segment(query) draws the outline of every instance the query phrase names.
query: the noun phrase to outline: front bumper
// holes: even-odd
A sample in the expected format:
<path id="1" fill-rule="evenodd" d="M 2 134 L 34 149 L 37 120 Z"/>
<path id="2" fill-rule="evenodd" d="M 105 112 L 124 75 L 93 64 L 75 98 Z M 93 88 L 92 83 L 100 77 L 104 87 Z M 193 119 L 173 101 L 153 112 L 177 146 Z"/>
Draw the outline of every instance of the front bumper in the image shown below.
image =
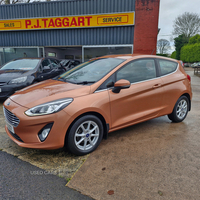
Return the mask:
<path id="1" fill-rule="evenodd" d="M 9 128 L 6 126 L 5 127 L 6 132 L 11 139 L 20 146 L 22 147 L 40 149 L 56 149 L 61 148 L 64 146 L 65 140 L 65 136 L 68 128 L 70 124 L 70 116 L 65 112 L 61 110 L 60 112 L 48 115 L 31 117 L 25 115 L 25 113 L 24 113 L 28 108 L 23 107 L 21 106 L 9 99 L 7 99 L 4 103 L 4 107 L 11 112 L 20 119 L 20 124 L 16 127 L 14 127 L 14 133 L 13 133 L 7 129 Z M 38 136 L 38 134 L 43 127 L 52 122 L 53 122 L 53 125 L 50 132 L 45 141 L 41 142 Z"/>

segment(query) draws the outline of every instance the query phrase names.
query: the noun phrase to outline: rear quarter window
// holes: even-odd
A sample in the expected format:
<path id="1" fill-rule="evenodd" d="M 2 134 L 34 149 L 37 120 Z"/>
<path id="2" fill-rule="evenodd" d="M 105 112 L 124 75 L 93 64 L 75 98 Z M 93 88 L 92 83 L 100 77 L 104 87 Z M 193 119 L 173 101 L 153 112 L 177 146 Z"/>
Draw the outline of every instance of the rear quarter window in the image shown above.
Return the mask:
<path id="1" fill-rule="evenodd" d="M 158 64 L 159 62 L 161 76 L 169 74 L 175 71 L 176 71 L 177 67 L 178 67 L 178 63 L 176 62 L 165 60 L 158 60 Z"/>

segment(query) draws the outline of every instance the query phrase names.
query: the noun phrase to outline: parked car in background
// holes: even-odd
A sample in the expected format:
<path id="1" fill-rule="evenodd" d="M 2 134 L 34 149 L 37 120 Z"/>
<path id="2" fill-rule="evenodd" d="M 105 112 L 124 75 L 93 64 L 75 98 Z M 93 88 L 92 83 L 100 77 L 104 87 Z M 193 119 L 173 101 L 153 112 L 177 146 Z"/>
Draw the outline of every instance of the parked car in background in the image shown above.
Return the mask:
<path id="1" fill-rule="evenodd" d="M 191 67 L 195 67 L 197 63 L 193 63 L 192 65 L 191 63 Z"/>
<path id="2" fill-rule="evenodd" d="M 192 64 L 191 67 L 194 67 L 192 68 L 199 66 L 200 66 L 200 62 L 196 62 Z"/>
<path id="3" fill-rule="evenodd" d="M 184 63 L 184 67 L 190 67 L 190 64 L 188 63 Z"/>
<path id="4" fill-rule="evenodd" d="M 20 59 L 16 59 L 9 62 L 2 66 L 0 70 L 0 99 L 4 99 L 8 97 L 17 91 L 21 89 L 34 83 L 49 79 L 61 74 L 62 73 L 66 71 L 63 67 L 59 65 L 59 61 L 55 59 L 49 58 L 24 58 Z"/>
<path id="5" fill-rule="evenodd" d="M 168 118 L 173 122 L 180 122 L 184 120 L 191 107 L 191 102 L 192 96 L 190 76 L 186 74 L 180 62 L 176 60 L 158 56 L 146 55 L 113 55 L 93 59 L 81 64 L 57 77 L 28 87 L 22 90 L 17 92 L 4 102 L 4 113 L 6 121 L 5 129 L 10 138 L 21 147 L 41 149 L 56 149 L 65 146 L 74 154 L 79 155 L 84 155 L 93 151 L 97 148 L 103 137 L 107 138 L 107 133 L 135 124 L 164 115 L 168 115 Z"/>
<path id="6" fill-rule="evenodd" d="M 66 70 L 66 71 L 73 68 L 74 67 L 80 64 L 81 62 L 77 60 L 71 60 L 65 59 L 60 61 L 60 65 L 62 65 Z"/>

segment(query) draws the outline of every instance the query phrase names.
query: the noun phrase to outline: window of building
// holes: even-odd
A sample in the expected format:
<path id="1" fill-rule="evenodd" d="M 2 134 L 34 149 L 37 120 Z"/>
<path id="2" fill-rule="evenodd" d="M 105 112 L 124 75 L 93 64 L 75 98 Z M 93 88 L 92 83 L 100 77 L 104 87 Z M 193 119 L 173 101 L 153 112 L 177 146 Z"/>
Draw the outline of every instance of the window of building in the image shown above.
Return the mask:
<path id="1" fill-rule="evenodd" d="M 106 55 L 121 54 L 132 54 L 133 50 L 133 45 L 104 45 L 102 46 L 83 46 L 83 50 L 82 51 L 83 55 L 82 57 L 82 61 L 86 61 L 92 58 L 98 57 Z"/>
<path id="2" fill-rule="evenodd" d="M 36 47 L 5 47 L 4 49 L 4 47 L 0 49 L 0 65 L 2 65 L 14 59 L 26 57 L 31 58 L 42 57 L 43 55 L 44 48 Z"/>
<path id="3" fill-rule="evenodd" d="M 48 52 L 48 57 L 56 57 L 56 53 L 52 52 Z"/>
<path id="4" fill-rule="evenodd" d="M 69 59 L 73 60 L 74 59 L 74 55 L 65 55 L 65 59 Z"/>
<path id="5" fill-rule="evenodd" d="M 7 53 L 16 53 L 15 48 L 4 48 L 4 52 Z"/>

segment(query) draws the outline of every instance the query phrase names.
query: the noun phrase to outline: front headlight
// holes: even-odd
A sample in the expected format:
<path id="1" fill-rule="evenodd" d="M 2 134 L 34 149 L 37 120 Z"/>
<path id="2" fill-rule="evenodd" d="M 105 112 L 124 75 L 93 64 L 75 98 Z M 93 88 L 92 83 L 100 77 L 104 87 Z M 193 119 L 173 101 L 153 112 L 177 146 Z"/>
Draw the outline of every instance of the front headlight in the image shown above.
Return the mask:
<path id="1" fill-rule="evenodd" d="M 25 111 L 25 114 L 29 116 L 34 116 L 45 115 L 55 113 L 63 109 L 70 104 L 73 100 L 72 98 L 65 98 L 67 99 L 62 99 L 54 101 L 39 105 L 29 109 L 30 110 Z"/>
<path id="2" fill-rule="evenodd" d="M 15 78 L 17 79 L 13 79 L 8 83 L 11 84 L 16 84 L 25 82 L 27 80 L 27 76 L 23 76 L 25 77 Z"/>

